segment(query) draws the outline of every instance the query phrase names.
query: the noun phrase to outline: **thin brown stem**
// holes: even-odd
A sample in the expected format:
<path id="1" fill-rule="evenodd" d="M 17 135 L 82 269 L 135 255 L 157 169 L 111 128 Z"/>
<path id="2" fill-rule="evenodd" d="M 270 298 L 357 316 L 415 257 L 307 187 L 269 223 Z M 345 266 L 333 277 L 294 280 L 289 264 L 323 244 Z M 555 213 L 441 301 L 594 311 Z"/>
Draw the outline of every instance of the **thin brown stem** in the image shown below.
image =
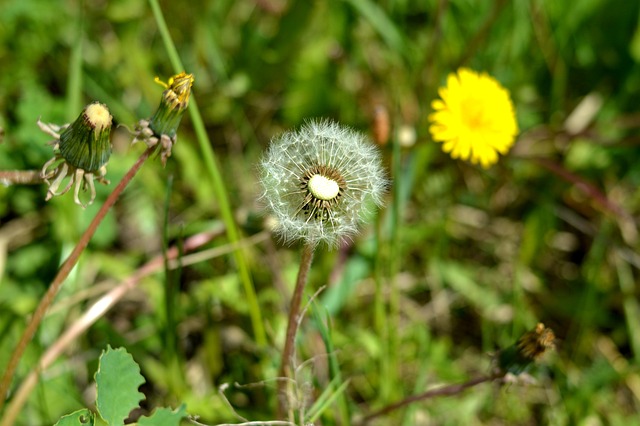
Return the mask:
<path id="1" fill-rule="evenodd" d="M 107 312 L 145 277 L 160 270 L 164 263 L 164 256 L 160 254 L 141 267 L 131 276 L 105 294 L 99 299 L 54 342 L 41 357 L 38 364 L 21 383 L 7 407 L 4 414 L 0 419 L 0 426 L 6 426 L 13 425 L 28 397 L 37 383 L 39 375 L 51 365 L 64 350 L 93 324 Z M 213 239 L 219 232 L 209 232 L 194 235 L 186 240 L 182 251 L 186 253 L 195 250 Z M 166 255 L 169 260 L 176 260 L 181 253 L 175 245 L 167 251 Z M 170 269 L 175 269 L 175 265 L 170 265 Z"/>
<path id="2" fill-rule="evenodd" d="M 504 373 L 497 373 L 492 375 L 475 378 L 463 383 L 450 385 L 435 389 L 419 394 L 410 396 L 402 400 L 387 406 L 368 415 L 363 419 L 360 425 L 365 425 L 376 418 L 388 414 L 393 411 L 415 402 L 441 396 L 449 396 L 456 395 L 467 389 L 483 383 L 490 382 L 497 380 L 502 380 L 504 377 Z"/>
<path id="3" fill-rule="evenodd" d="M 301 301 L 308 275 L 312 262 L 313 255 L 315 248 L 315 244 L 305 244 L 303 248 L 300 266 L 294 291 L 291 301 L 289 311 L 289 316 L 284 348 L 282 354 L 279 377 L 290 378 L 293 370 L 295 369 L 291 367 L 295 364 L 295 337 L 298 329 Z M 278 386 L 278 393 L 279 397 L 278 410 L 278 418 L 282 413 L 286 412 L 287 388 L 289 381 L 285 380 L 280 380 Z"/>
<path id="4" fill-rule="evenodd" d="M 80 239 L 71 253 L 60 268 L 56 276 L 34 312 L 13 353 L 0 383 L 0 412 L 4 405 L 8 390 L 18 364 L 27 346 L 33 337 L 47 310 L 69 274 L 78 261 L 81 254 L 87 246 L 99 225 L 125 188 L 139 170 L 148 157 L 152 154 L 156 147 L 147 148 L 110 194 Z"/>

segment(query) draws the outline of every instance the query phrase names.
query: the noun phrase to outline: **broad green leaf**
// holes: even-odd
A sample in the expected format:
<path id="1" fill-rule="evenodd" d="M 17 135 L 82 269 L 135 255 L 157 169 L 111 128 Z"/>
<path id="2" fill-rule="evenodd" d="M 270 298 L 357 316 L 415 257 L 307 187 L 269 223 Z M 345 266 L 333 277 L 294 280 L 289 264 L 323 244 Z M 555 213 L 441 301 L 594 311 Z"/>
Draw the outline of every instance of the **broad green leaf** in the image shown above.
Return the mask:
<path id="1" fill-rule="evenodd" d="M 53 426 L 94 426 L 94 414 L 90 410 L 86 409 L 82 409 L 69 414 L 64 416 Z"/>
<path id="2" fill-rule="evenodd" d="M 150 417 L 143 417 L 138 420 L 138 426 L 179 426 L 181 419 L 187 416 L 184 403 L 174 411 L 169 408 L 157 408 Z"/>
<path id="3" fill-rule="evenodd" d="M 132 410 L 137 407 L 140 401 L 144 399 L 144 395 L 138 391 L 138 387 L 146 381 L 140 373 L 140 368 L 131 355 L 123 348 L 114 349 L 108 346 L 107 350 L 103 352 L 100 358 L 98 370 L 95 375 L 97 390 L 96 406 L 101 417 L 111 426 L 122 425 Z"/>

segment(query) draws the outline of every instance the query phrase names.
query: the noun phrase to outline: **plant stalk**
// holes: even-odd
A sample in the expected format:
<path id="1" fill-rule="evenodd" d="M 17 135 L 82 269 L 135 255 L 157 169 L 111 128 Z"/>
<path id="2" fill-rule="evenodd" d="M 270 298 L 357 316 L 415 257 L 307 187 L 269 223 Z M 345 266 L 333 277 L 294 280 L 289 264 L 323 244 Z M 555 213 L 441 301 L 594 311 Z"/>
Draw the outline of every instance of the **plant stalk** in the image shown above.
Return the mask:
<path id="1" fill-rule="evenodd" d="M 189 112 L 205 166 L 213 184 L 215 199 L 218 204 L 222 218 L 226 228 L 228 240 L 232 244 L 237 244 L 241 238 L 240 232 L 237 227 L 218 161 L 212 148 L 200 113 L 194 96 L 191 96 Z M 233 253 L 240 279 L 243 285 L 248 304 L 251 321 L 255 339 L 258 346 L 262 347 L 266 346 L 267 340 L 257 295 L 252 279 L 248 263 L 242 250 L 239 249 Z M 176 73 L 185 71 L 177 50 L 169 32 L 164 16 L 157 0 L 148 0 L 170 61 Z"/>
<path id="2" fill-rule="evenodd" d="M 132 289 L 136 287 L 143 278 L 161 270 L 165 259 L 176 260 L 184 253 L 193 251 L 210 242 L 216 236 L 218 232 L 209 232 L 194 235 L 185 241 L 183 251 L 177 246 L 170 248 L 164 253 L 155 257 L 142 266 L 132 275 L 126 279 L 118 286 L 113 288 L 99 299 L 60 336 L 45 352 L 41 357 L 37 365 L 21 383 L 0 419 L 0 426 L 10 426 L 14 424 L 31 392 L 36 385 L 41 373 L 47 369 L 69 345 L 76 341 L 89 327 L 102 317 L 114 306 Z M 171 265 L 170 269 L 175 269 L 181 265 Z"/>
<path id="3" fill-rule="evenodd" d="M 278 383 L 278 418 L 282 413 L 286 412 L 287 392 L 289 381 L 287 378 L 291 377 L 292 373 L 295 368 L 291 368 L 295 365 L 295 338 L 297 331 L 299 320 L 302 297 L 310 269 L 316 245 L 312 243 L 304 245 L 294 292 L 291 300 L 284 348 L 282 354 L 279 376 L 281 379 Z"/>
<path id="4" fill-rule="evenodd" d="M 3 408 L 10 384 L 20 360 L 27 346 L 35 334 L 46 312 L 71 271 L 78 261 L 80 256 L 92 238 L 99 225 L 125 188 L 156 148 L 156 146 L 147 148 L 110 194 L 68 257 L 63 264 L 37 307 L 13 352 L 0 383 L 0 412 Z"/>
<path id="5" fill-rule="evenodd" d="M 387 414 L 393 411 L 406 406 L 412 403 L 440 396 L 450 396 L 459 394 L 465 390 L 480 384 L 497 380 L 502 380 L 505 374 L 501 372 L 492 375 L 479 377 L 463 383 L 450 385 L 424 392 L 423 393 L 410 396 L 402 400 L 387 406 L 368 415 L 358 424 L 364 426 L 374 419 Z"/>

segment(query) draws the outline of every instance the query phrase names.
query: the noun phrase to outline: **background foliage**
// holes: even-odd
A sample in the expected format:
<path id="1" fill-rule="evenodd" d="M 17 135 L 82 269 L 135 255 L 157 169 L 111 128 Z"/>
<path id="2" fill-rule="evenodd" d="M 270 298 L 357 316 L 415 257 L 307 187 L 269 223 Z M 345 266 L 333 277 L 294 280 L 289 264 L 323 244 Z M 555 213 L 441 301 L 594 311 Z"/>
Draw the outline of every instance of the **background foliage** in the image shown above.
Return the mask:
<path id="1" fill-rule="evenodd" d="M 317 423 L 336 425 L 426 388 L 483 374 L 491 367 L 489 353 L 509 345 L 539 320 L 555 330 L 560 343 L 533 385 L 475 388 L 461 395 L 415 404 L 378 424 L 629 424 L 640 421 L 640 308 L 637 303 L 639 182 L 640 5 L 626 0 L 577 0 L 570 2 L 534 0 L 345 1 L 225 0 L 160 3 L 186 69 L 195 75 L 194 94 L 222 169 L 236 217 L 246 236 L 264 235 L 254 165 L 272 136 L 311 117 L 330 117 L 369 133 L 377 106 L 388 110 L 393 136 L 415 132 L 416 144 L 393 154 L 390 145 L 384 148 L 394 183 L 388 207 L 349 249 L 316 254 L 308 294 L 327 284 L 319 299 L 331 318 L 313 308 L 298 336 L 300 357 L 313 360 L 297 378 L 304 398 L 318 397 L 331 381 L 326 347 L 334 347 L 342 379 L 350 379 L 341 408 L 327 410 Z M 174 75 L 147 2 L 142 0 L 78 1 L 27 0 L 3 3 L 0 15 L 0 125 L 6 133 L 0 149 L 0 169 L 39 169 L 52 154 L 35 122 L 70 122 L 87 102 L 106 102 L 118 124 L 108 176 L 112 186 L 99 186 L 97 203 L 82 211 L 69 194 L 44 203 L 45 186 L 0 186 L 0 372 L 6 364 L 33 308 L 98 207 L 143 148 L 130 147 L 126 128 L 154 111 L 162 90 L 152 79 Z M 139 389 L 147 396 L 135 418 L 158 406 L 185 406 L 207 424 L 238 421 L 216 391 L 219 384 L 271 381 L 277 374 L 290 290 L 296 271 L 299 250 L 262 237 L 247 250 L 269 345 L 257 346 L 232 256 L 216 256 L 167 274 L 161 271 L 145 279 L 69 348 L 52 367 L 43 372 L 19 419 L 21 425 L 54 424 L 60 416 L 90 405 L 98 356 L 107 345 L 126 347 L 140 365 L 147 382 Z M 173 155 L 164 170 L 157 161 L 147 163 L 97 232 L 22 360 L 15 385 L 32 369 L 39 357 L 96 299 L 162 251 L 164 234 L 171 245 L 204 230 L 221 230 L 222 223 L 189 118 L 185 117 Z M 488 171 L 449 159 L 429 138 L 427 118 L 432 100 L 447 74 L 462 65 L 490 73 L 512 92 L 522 132 L 512 152 Z M 272 381 L 263 386 L 227 389 L 226 395 L 236 411 L 251 420 L 273 420 L 276 397 Z M 223 231 L 207 248 L 226 248 Z"/>

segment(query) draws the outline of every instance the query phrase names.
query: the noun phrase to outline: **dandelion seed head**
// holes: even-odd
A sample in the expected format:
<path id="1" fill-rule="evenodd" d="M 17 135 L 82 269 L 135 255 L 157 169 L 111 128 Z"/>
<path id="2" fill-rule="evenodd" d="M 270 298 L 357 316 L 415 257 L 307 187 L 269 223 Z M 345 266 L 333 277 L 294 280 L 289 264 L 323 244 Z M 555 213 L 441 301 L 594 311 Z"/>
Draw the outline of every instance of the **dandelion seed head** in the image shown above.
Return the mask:
<path id="1" fill-rule="evenodd" d="M 300 239 L 311 244 L 323 243 L 330 247 L 335 247 L 345 240 L 352 239 L 368 213 L 382 203 L 382 198 L 387 186 L 387 180 L 381 165 L 381 159 L 377 148 L 361 134 L 329 120 L 308 121 L 299 131 L 287 132 L 273 139 L 260 165 L 260 178 L 263 189 L 262 200 L 277 219 L 276 232 L 287 243 Z"/>

